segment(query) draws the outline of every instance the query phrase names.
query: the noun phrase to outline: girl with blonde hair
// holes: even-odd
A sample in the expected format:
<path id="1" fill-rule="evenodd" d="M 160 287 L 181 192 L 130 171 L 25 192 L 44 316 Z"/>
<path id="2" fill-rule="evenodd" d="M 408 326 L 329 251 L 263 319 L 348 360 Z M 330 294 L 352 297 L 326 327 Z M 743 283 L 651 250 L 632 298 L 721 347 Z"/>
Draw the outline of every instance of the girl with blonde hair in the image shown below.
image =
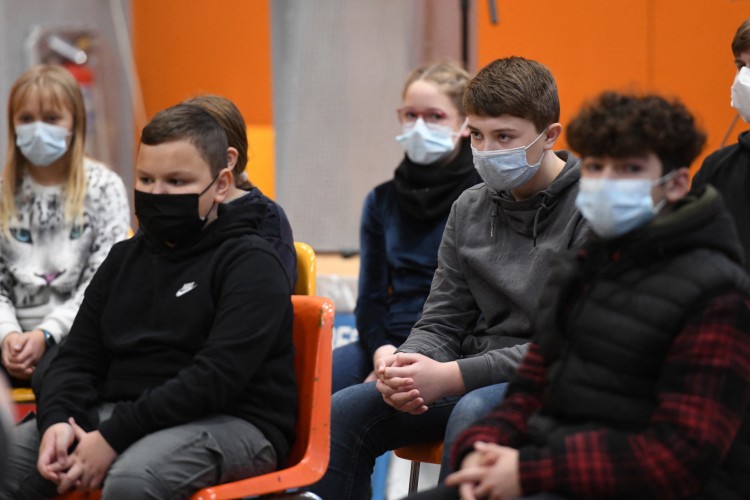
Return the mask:
<path id="1" fill-rule="evenodd" d="M 7 111 L 8 138 L 6 160 L 0 188 L 0 334 L 2 365 L 14 385 L 26 385 L 44 354 L 66 337 L 80 305 L 85 288 L 114 243 L 127 237 L 130 217 L 127 195 L 121 179 L 104 165 L 85 156 L 86 115 L 81 90 L 72 75 L 60 65 L 38 65 L 24 72 L 11 87 Z"/>

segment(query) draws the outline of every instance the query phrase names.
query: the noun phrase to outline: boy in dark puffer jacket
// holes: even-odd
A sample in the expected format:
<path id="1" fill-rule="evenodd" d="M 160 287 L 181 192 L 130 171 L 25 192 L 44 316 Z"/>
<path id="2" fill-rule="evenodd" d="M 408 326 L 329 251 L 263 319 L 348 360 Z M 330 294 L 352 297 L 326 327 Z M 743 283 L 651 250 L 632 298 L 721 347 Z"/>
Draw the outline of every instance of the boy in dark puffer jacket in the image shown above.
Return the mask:
<path id="1" fill-rule="evenodd" d="M 450 487 L 427 493 L 430 498 L 490 498 L 654 498 L 730 499 L 748 498 L 750 485 L 750 281 L 741 266 L 742 252 L 732 220 L 714 188 L 690 194 L 689 166 L 703 146 L 704 135 L 696 129 L 692 116 L 682 104 L 651 95 L 643 97 L 606 93 L 584 108 L 568 127 L 568 144 L 582 155 L 581 187 L 576 203 L 589 224 L 590 232 L 582 249 L 561 262 L 542 295 L 535 325 L 536 335 L 502 404 L 461 436 L 453 449 L 454 464 L 461 469 L 445 480 Z"/>

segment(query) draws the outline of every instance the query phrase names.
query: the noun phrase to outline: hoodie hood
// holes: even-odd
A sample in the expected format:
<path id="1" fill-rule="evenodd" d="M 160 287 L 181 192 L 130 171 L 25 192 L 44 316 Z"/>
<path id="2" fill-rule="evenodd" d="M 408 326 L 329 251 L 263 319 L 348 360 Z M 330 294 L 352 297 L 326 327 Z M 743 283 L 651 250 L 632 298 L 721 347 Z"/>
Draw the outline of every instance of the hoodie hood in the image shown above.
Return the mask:
<path id="1" fill-rule="evenodd" d="M 691 193 L 675 205 L 672 211 L 656 218 L 644 228 L 643 235 L 636 240 L 638 244 L 651 246 L 657 254 L 667 255 L 679 253 L 699 247 L 708 248 L 723 253 L 731 260 L 741 265 L 744 259 L 743 250 L 739 241 L 735 224 L 731 216 L 725 208 L 722 198 L 711 185 L 699 192 Z"/>
<path id="2" fill-rule="evenodd" d="M 246 205 L 236 206 L 222 203 L 217 206 L 217 218 L 204 228 L 199 239 L 189 246 L 170 248 L 159 242 L 152 240 L 140 232 L 140 236 L 144 238 L 146 243 L 154 253 L 178 260 L 217 246 L 229 239 L 251 234 L 258 234 L 265 212 L 265 207 L 260 205 Z"/>
<path id="3" fill-rule="evenodd" d="M 568 151 L 555 151 L 556 156 L 566 162 L 563 169 L 548 187 L 529 198 L 522 200 L 515 200 L 510 192 L 504 191 L 493 195 L 492 198 L 498 208 L 503 211 L 510 227 L 519 234 L 536 240 L 537 235 L 546 230 L 549 215 L 565 193 L 576 186 L 580 176 L 580 163 L 578 158 Z"/>
<path id="4" fill-rule="evenodd" d="M 743 132 L 738 136 L 738 143 L 739 147 L 746 151 L 750 151 L 750 130 Z"/>

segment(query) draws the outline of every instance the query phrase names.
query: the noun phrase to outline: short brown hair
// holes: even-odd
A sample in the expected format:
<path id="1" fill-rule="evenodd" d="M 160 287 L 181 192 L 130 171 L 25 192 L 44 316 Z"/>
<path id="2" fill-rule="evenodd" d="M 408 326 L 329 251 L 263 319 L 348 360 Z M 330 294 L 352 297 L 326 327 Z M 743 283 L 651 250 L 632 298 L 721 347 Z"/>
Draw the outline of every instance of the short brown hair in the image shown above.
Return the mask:
<path id="1" fill-rule="evenodd" d="M 735 57 L 739 57 L 741 53 L 750 50 L 750 17 L 739 26 L 736 32 L 731 45 L 733 54 Z"/>
<path id="2" fill-rule="evenodd" d="M 658 95 L 638 96 L 605 91 L 593 100 L 588 102 L 571 121 L 567 129 L 567 140 L 571 148 L 583 157 L 592 156 L 622 158 L 653 153 L 661 160 L 664 174 L 678 168 L 690 166 L 700 152 L 705 142 L 706 136 L 696 125 L 693 115 L 678 99 L 670 101 Z"/>
<path id="3" fill-rule="evenodd" d="M 210 166 L 212 176 L 216 176 L 223 168 L 227 168 L 227 152 L 228 144 L 226 134 L 220 123 L 209 113 L 200 107 L 195 105 L 181 103 L 158 112 L 144 128 L 141 134 L 141 144 L 152 146 L 175 141 L 186 140 L 196 148 L 205 162 Z"/>
<path id="4" fill-rule="evenodd" d="M 543 65 L 535 61 L 513 56 L 496 60 L 485 67 L 469 82 L 464 95 L 464 106 L 467 113 L 485 117 L 498 117 L 505 114 L 530 120 L 535 124 L 537 131 L 541 131 L 551 124 L 559 121 L 560 107 L 556 83 L 550 71 Z"/>
<path id="5" fill-rule="evenodd" d="M 418 80 L 422 80 L 430 82 L 436 85 L 451 101 L 462 116 L 466 115 L 463 104 L 463 96 L 465 88 L 468 83 L 470 78 L 469 73 L 456 63 L 445 61 L 424 64 L 410 73 L 406 80 L 403 88 L 402 97 L 405 97 L 407 91 L 410 85 Z"/>
<path id="6" fill-rule="evenodd" d="M 197 106 L 209 113 L 221 124 L 226 134 L 229 147 L 236 148 L 238 155 L 233 171 L 235 182 L 238 186 L 252 187 L 248 180 L 243 182 L 243 176 L 248 160 L 248 143 L 246 123 L 240 111 L 232 101 L 222 96 L 206 94 L 194 97 L 183 102 Z"/>

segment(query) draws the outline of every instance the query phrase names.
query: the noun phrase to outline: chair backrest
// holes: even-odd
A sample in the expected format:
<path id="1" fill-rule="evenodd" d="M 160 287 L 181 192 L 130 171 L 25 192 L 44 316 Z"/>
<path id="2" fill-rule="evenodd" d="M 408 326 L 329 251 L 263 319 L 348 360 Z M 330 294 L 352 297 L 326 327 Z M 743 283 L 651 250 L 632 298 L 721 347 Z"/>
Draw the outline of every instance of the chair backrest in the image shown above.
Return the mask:
<path id="1" fill-rule="evenodd" d="M 330 450 L 330 406 L 331 396 L 332 334 L 334 314 L 334 305 L 331 300 L 323 297 L 293 295 L 294 321 L 295 369 L 298 388 L 298 418 L 296 426 L 296 440 L 287 458 L 286 468 L 278 471 L 200 490 L 190 500 L 219 500 L 261 495 L 300 488 L 317 482 L 324 474 L 328 466 Z"/>
<path id="2" fill-rule="evenodd" d="M 294 367 L 298 388 L 298 417 L 296 425 L 296 440 L 287 458 L 286 468 L 275 472 L 202 489 L 192 496 L 191 500 L 213 499 L 218 500 L 260 495 L 306 486 L 318 481 L 327 470 L 330 451 L 330 419 L 332 344 L 332 333 L 334 314 L 334 306 L 331 300 L 323 297 L 294 295 L 291 299 L 294 311 L 293 337 L 295 349 Z M 89 494 L 74 492 L 57 498 L 68 500 L 99 500 L 100 490 Z"/>
<path id="3" fill-rule="evenodd" d="M 295 369 L 298 391 L 298 418 L 296 428 L 296 439 L 288 458 L 287 467 L 295 465 L 309 452 L 313 452 L 320 457 L 324 456 L 327 467 L 330 440 L 329 431 L 332 354 L 332 334 L 334 306 L 330 299 L 311 296 L 293 296 L 294 320 Z"/>
<path id="4" fill-rule="evenodd" d="M 297 278 L 294 289 L 294 294 L 299 295 L 316 295 L 316 270 L 315 253 L 311 246 L 302 242 L 294 242 L 295 249 L 297 257 Z"/>

